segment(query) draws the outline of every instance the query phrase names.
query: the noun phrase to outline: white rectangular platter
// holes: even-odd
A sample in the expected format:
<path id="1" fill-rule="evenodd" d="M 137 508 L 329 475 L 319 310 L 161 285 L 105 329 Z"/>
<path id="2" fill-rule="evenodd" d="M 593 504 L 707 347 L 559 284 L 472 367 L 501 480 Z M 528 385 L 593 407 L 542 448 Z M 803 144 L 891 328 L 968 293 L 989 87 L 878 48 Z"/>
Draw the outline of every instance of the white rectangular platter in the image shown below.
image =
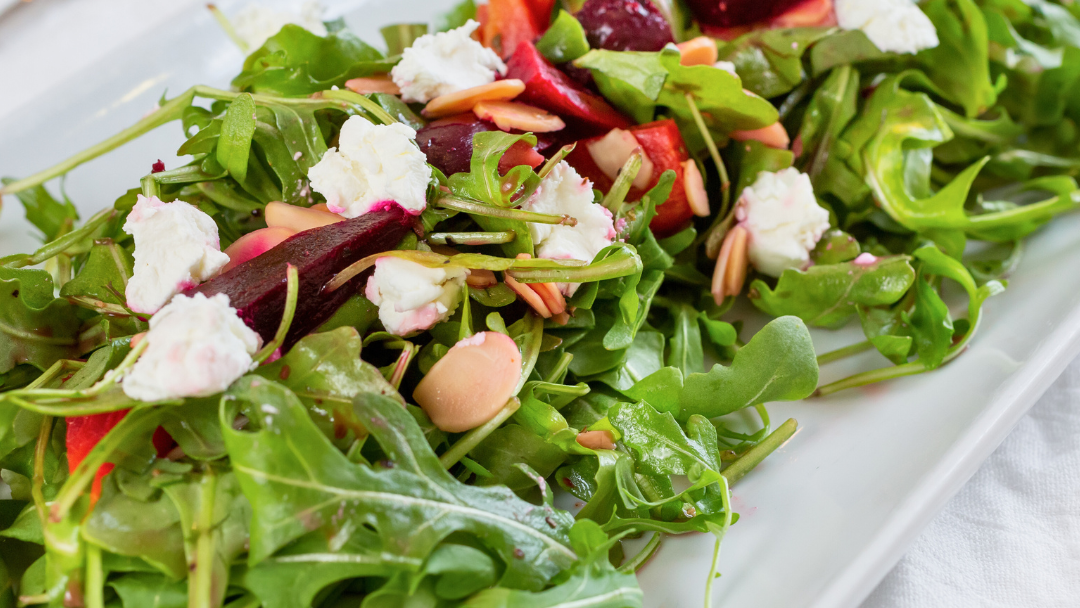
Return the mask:
<path id="1" fill-rule="evenodd" d="M 1080 217 L 1068 215 L 1034 237 L 1006 292 L 986 303 L 983 326 L 968 352 L 940 371 L 820 399 L 771 406 L 775 423 L 794 416 L 802 427 L 793 439 L 734 489 L 734 503 L 742 518 L 726 537 L 714 599 L 717 606 L 772 608 L 856 606 L 876 585 L 923 526 L 962 485 L 1080 349 Z M 134 38 L 131 43 L 83 73 L 76 84 L 54 90 L 0 119 L 0 176 L 24 176 L 48 166 L 124 128 L 151 109 L 166 88 L 174 96 L 196 82 L 225 87 L 244 59 L 199 3 L 163 25 Z M 180 164 L 173 153 L 184 139 L 177 124 L 171 124 L 116 152 L 73 171 L 64 187 L 85 217 L 106 206 L 144 175 L 159 157 L 171 168 Z M 712 552 L 712 538 L 699 535 L 669 540 L 639 576 L 649 607 L 700 607 Z M 454 0 L 374 0 L 332 4 L 330 14 L 345 14 L 350 27 L 371 44 L 382 44 L 377 27 L 394 22 L 426 22 Z M 8 197 L 0 217 L 0 256 L 37 246 L 16 199 Z M 870 353 L 823 369 L 823 382 L 887 362 Z M 857 327 L 837 332 L 814 332 L 819 353 L 860 340 Z"/>

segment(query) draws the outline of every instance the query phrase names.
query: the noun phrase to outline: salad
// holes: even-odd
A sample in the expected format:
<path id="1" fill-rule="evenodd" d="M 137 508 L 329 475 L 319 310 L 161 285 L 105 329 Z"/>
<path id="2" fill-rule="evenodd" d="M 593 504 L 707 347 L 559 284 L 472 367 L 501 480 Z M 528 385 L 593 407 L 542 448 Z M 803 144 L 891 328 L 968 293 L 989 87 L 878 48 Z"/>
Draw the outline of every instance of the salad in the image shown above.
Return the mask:
<path id="1" fill-rule="evenodd" d="M 229 89 L 195 85 L 112 137 L 37 175 L 2 181 L 43 236 L 40 250 L 0 258 L 0 471 L 11 497 L 0 501 L 0 606 L 266 608 L 382 606 L 629 607 L 644 603 L 634 575 L 671 535 L 705 533 L 720 543 L 736 521 L 730 488 L 796 433 L 795 420 L 773 424 L 766 403 L 797 400 L 937 369 L 962 354 L 975 337 L 983 303 L 1004 289 L 1030 234 L 1080 203 L 1075 174 L 1080 168 L 1080 4 L 1042 0 L 585 0 L 468 0 L 430 25 L 406 23 L 384 27 L 385 54 L 309 3 L 294 15 L 253 6 L 230 17 L 210 8 L 247 57 Z M 86 219 L 45 183 L 160 126 L 175 122 L 184 130 L 180 167 L 149 158 L 141 184 L 117 184 L 115 205 Z M 819 366 L 872 349 L 884 356 L 882 367 L 819 386 Z M 858 323 L 866 340 L 818 356 L 808 330 Z M 737 301 L 772 318 L 755 333 L 730 320 Z M 954 315 L 945 285 L 967 305 Z M 717 578 L 703 579 L 707 606 Z"/>

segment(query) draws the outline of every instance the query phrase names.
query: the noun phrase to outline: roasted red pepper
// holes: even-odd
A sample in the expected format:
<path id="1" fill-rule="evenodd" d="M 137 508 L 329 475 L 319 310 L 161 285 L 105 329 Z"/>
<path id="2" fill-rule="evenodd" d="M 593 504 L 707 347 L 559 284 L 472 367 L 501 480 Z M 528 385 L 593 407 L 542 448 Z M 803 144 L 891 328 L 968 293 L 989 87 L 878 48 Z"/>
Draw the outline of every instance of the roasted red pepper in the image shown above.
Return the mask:
<path id="1" fill-rule="evenodd" d="M 66 418 L 67 427 L 66 434 L 66 445 L 69 471 L 73 472 L 97 444 L 122 420 L 129 410 L 122 410 L 113 412 Z M 160 426 L 153 435 L 153 444 L 159 456 L 164 456 L 175 444 L 172 437 Z M 100 498 L 103 478 L 115 467 L 112 463 L 105 463 L 97 470 L 91 489 L 91 506 Z"/>

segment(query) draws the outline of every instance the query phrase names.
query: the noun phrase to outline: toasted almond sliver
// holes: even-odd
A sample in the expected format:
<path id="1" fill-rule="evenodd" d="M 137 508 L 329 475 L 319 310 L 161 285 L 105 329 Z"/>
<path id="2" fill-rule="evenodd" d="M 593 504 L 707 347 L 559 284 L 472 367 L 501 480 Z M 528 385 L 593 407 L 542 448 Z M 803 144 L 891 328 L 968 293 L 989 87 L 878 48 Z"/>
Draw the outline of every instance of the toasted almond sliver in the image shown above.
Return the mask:
<path id="1" fill-rule="evenodd" d="M 700 217 L 708 217 L 710 214 L 709 201 L 704 185 L 703 178 L 697 165 L 694 159 L 690 159 L 682 163 L 683 171 L 683 181 L 685 193 L 690 207 L 694 214 Z"/>
<path id="2" fill-rule="evenodd" d="M 519 79 L 505 79 L 437 97 L 428 102 L 422 113 L 426 118 L 437 118 L 471 111 L 478 102 L 485 101 L 508 101 L 515 98 L 525 90 L 525 84 Z"/>
<path id="3" fill-rule="evenodd" d="M 284 227 L 299 232 L 344 221 L 346 218 L 328 211 L 317 210 L 312 208 L 306 208 L 281 202 L 274 201 L 267 204 L 264 211 L 264 217 L 268 227 Z"/>
<path id="4" fill-rule="evenodd" d="M 734 131 L 730 134 L 732 139 L 739 141 L 755 140 L 767 146 L 778 149 L 788 149 L 790 142 L 790 138 L 782 124 L 779 121 L 761 129 L 738 131 Z"/>
<path id="5" fill-rule="evenodd" d="M 741 291 L 746 274 L 748 234 L 744 227 L 737 225 L 731 229 L 725 237 L 718 256 L 712 279 L 711 292 L 717 305 L 721 305 L 726 297 L 730 295 L 736 295 Z"/>
<path id="6" fill-rule="evenodd" d="M 703 65 L 713 66 L 718 61 L 718 49 L 715 41 L 707 36 L 700 36 L 676 45 L 681 53 L 680 62 L 683 66 Z"/>
<path id="7" fill-rule="evenodd" d="M 611 432 L 606 430 L 598 431 L 584 431 L 577 434 L 576 441 L 584 447 L 595 450 L 610 450 L 615 448 L 614 438 Z"/>
<path id="8" fill-rule="evenodd" d="M 566 302 L 564 296 L 559 290 L 555 283 L 533 283 L 527 285 L 537 293 L 553 316 L 564 313 L 566 309 Z"/>
<path id="9" fill-rule="evenodd" d="M 562 119 L 539 108 L 521 103 L 509 101 L 497 101 L 486 100 L 477 103 L 473 108 L 473 112 L 479 119 L 491 121 L 501 130 L 508 131 L 515 129 L 535 133 L 559 131 L 566 127 Z"/>
<path id="10" fill-rule="evenodd" d="M 543 318 L 551 318 L 552 314 L 540 296 L 527 284 L 520 283 L 507 274 L 504 274 L 504 280 L 507 286 L 511 288 L 516 293 L 532 308 Z"/>
<path id="11" fill-rule="evenodd" d="M 485 289 L 493 286 L 497 284 L 497 279 L 493 271 L 482 269 L 472 269 L 466 279 L 467 285 L 472 288 Z"/>
<path id="12" fill-rule="evenodd" d="M 360 94 L 383 93 L 395 95 L 400 95 L 400 89 L 392 80 L 388 74 L 356 78 L 346 81 L 345 86 L 347 89 Z"/>

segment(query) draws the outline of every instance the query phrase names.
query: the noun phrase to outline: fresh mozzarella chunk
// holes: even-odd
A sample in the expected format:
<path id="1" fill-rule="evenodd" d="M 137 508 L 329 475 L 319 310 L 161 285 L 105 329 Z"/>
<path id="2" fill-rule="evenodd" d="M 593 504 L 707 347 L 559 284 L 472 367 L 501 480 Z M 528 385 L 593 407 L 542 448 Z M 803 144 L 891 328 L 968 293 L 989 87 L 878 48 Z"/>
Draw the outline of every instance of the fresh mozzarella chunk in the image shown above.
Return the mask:
<path id="1" fill-rule="evenodd" d="M 838 23 L 841 28 L 850 30 L 861 29 L 881 51 L 914 54 L 921 50 L 938 46 L 939 42 L 935 27 L 927 15 L 911 0 L 835 0 L 835 10 Z"/>
<path id="2" fill-rule="evenodd" d="M 817 204 L 809 177 L 793 168 L 788 168 L 776 173 L 762 171 L 752 185 L 742 191 L 736 212 L 737 221 L 749 232 L 748 258 L 756 269 L 766 275 L 777 277 L 786 269 L 803 269 L 810 263 L 809 255 L 830 225 L 828 212 Z"/>
<path id="3" fill-rule="evenodd" d="M 331 148 L 308 173 L 312 188 L 326 197 L 328 210 L 350 219 L 381 208 L 393 201 L 414 215 L 421 213 L 426 208 L 426 192 L 432 173 L 425 156 L 414 143 L 416 131 L 404 124 L 376 125 L 358 116 L 352 116 L 344 124 L 341 130 L 338 148 Z"/>
<path id="4" fill-rule="evenodd" d="M 212 395 L 223 391 L 253 367 L 253 356 L 262 344 L 258 334 L 245 325 L 231 306 L 227 294 L 217 294 L 209 298 L 198 292 L 192 297 L 179 295 L 152 317 L 145 338 L 147 348 L 121 383 L 126 396 L 143 401 L 151 401 Z"/>
<path id="5" fill-rule="evenodd" d="M 387 332 L 401 336 L 428 329 L 437 323 L 445 320 L 454 312 L 460 301 L 468 270 L 453 266 L 430 268 L 411 261 L 387 255 L 376 260 L 374 273 L 368 280 L 365 291 L 366 298 L 379 307 L 379 317 Z"/>
<path id="6" fill-rule="evenodd" d="M 556 215 L 565 215 L 575 218 L 577 222 L 576 226 L 529 223 L 530 234 L 538 257 L 550 259 L 573 259 L 591 262 L 600 251 L 612 243 L 616 236 L 611 212 L 601 205 L 594 203 L 593 191 L 591 182 L 581 177 L 573 167 L 564 161 L 558 164 L 544 179 L 534 193 L 522 206 L 523 210 Z M 572 295 L 578 284 L 560 284 L 560 289 L 567 295 Z"/>
<path id="7" fill-rule="evenodd" d="M 125 232 L 133 236 L 135 243 L 133 276 L 126 287 L 127 305 L 135 312 L 152 314 L 156 312 L 175 295 L 210 278 L 229 262 L 229 256 L 220 251 L 217 226 L 211 217 L 190 204 L 180 201 L 165 203 L 155 197 L 148 198 L 139 194 L 136 204 L 130 213 L 123 228 Z"/>
<path id="8" fill-rule="evenodd" d="M 285 25 L 292 24 L 299 26 L 318 36 L 326 36 L 328 32 L 321 18 L 323 10 L 318 2 L 308 1 L 301 6 L 299 13 L 277 10 L 252 3 L 248 5 L 238 13 L 232 21 L 235 32 L 248 46 L 250 51 L 258 49 L 271 37 L 277 34 Z"/>
<path id="9" fill-rule="evenodd" d="M 464 26 L 445 32 L 421 36 L 408 48 L 404 50 L 401 61 L 391 70 L 391 77 L 400 90 L 405 101 L 426 103 L 435 97 L 494 82 L 497 73 L 505 74 L 507 68 L 495 52 L 484 47 L 471 37 L 480 24 L 470 19 Z"/>

